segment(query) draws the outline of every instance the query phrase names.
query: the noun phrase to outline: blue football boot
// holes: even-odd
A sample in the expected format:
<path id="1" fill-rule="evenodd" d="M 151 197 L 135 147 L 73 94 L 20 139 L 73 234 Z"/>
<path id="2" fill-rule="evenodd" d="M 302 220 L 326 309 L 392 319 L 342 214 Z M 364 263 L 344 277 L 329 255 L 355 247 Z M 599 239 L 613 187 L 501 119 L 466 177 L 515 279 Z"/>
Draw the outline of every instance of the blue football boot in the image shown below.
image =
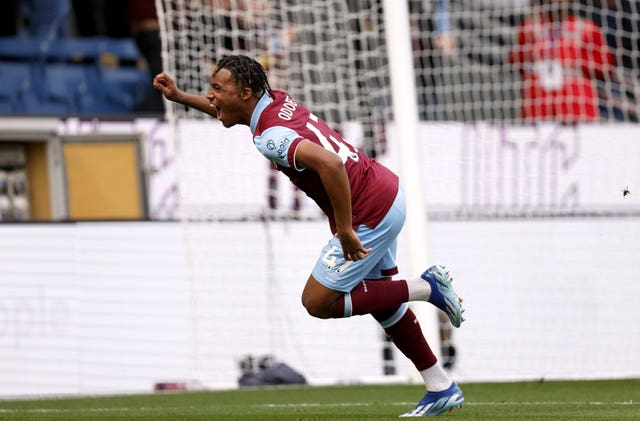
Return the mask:
<path id="1" fill-rule="evenodd" d="M 437 392 L 427 392 L 422 399 L 413 410 L 403 414 L 399 417 L 419 417 L 436 416 L 448 411 L 451 411 L 455 408 L 460 408 L 464 401 L 464 397 L 462 391 L 454 381 L 451 386 L 445 390 Z"/>
<path id="2" fill-rule="evenodd" d="M 431 287 L 431 293 L 428 301 L 446 313 L 453 326 L 458 328 L 465 319 L 461 316 L 464 311 L 462 307 L 462 301 L 454 291 L 451 283 L 452 279 L 444 266 L 436 265 L 430 268 L 421 275 L 421 278 L 429 283 Z"/>

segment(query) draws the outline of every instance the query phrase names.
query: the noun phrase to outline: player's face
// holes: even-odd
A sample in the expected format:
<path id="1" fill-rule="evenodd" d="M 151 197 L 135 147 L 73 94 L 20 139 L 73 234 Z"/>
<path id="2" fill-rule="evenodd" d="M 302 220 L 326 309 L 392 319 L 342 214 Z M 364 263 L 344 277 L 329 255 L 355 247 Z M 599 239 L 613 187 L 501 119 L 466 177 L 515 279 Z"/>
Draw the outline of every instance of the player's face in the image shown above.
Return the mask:
<path id="1" fill-rule="evenodd" d="M 221 121 L 225 127 L 230 127 L 236 124 L 249 124 L 250 118 L 250 112 L 247 119 L 246 100 L 246 91 L 238 87 L 230 71 L 223 68 L 213 73 L 210 82 L 210 89 L 207 95 L 210 105 L 216 109 L 216 118 Z"/>

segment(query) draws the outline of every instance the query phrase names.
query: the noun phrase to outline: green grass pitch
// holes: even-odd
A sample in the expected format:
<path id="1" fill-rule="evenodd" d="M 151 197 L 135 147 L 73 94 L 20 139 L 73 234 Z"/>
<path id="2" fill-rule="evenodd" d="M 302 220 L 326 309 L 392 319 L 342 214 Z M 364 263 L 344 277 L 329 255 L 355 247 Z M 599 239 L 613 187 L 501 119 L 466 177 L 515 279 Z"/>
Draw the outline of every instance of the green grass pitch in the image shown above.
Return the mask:
<path id="1" fill-rule="evenodd" d="M 188 392 L 100 397 L 12 400 L 0 400 L 0 420 L 202 420 L 238 421 L 265 420 L 281 421 L 398 420 L 398 415 L 413 407 L 423 394 L 423 387 L 415 385 L 383 385 L 379 386 L 304 387 L 290 387 L 208 392 Z M 444 420 L 516 420 L 520 419 L 545 420 L 640 420 L 640 379 L 635 380 L 503 383 L 461 384 L 466 401 L 462 408 L 441 416 Z"/>

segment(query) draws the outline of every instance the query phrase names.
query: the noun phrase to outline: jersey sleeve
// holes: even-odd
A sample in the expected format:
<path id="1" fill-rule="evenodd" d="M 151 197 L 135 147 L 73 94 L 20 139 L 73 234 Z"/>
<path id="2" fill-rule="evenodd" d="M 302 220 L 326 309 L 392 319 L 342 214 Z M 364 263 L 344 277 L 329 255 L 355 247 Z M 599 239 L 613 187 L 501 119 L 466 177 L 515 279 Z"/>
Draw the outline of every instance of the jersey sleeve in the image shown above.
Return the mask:
<path id="1" fill-rule="evenodd" d="M 254 137 L 254 143 L 257 149 L 268 159 L 284 167 L 289 168 L 294 167 L 293 163 L 289 161 L 288 156 L 295 156 L 288 150 L 299 143 L 294 141 L 301 136 L 290 128 L 279 126 L 274 126 L 267 129 L 258 136 Z"/>

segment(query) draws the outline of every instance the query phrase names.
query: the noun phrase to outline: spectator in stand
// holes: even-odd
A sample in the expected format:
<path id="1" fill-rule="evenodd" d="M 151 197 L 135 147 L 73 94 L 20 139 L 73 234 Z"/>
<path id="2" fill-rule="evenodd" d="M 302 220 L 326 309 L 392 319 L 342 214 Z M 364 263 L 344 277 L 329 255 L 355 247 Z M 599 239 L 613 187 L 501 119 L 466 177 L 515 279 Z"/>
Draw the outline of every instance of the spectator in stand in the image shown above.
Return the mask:
<path id="1" fill-rule="evenodd" d="M 531 5 L 532 0 L 450 0 L 460 2 L 463 8 L 472 12 L 472 13 L 479 12 L 489 13 L 499 19 L 499 20 L 512 26 L 519 24 L 523 14 Z"/>
<path id="2" fill-rule="evenodd" d="M 443 56 L 453 53 L 456 47 L 456 43 L 449 14 L 449 0 L 416 1 L 412 0 L 409 4 L 412 39 L 415 66 L 417 73 L 418 102 L 421 120 L 447 120 L 447 115 L 442 95 L 438 92 L 437 87 L 442 85 Z"/>
<path id="3" fill-rule="evenodd" d="M 623 67 L 637 71 L 640 70 L 640 57 L 637 53 L 640 49 L 640 39 L 637 35 L 637 29 L 639 25 L 638 18 L 640 14 L 640 0 L 579 0 L 580 8 L 580 15 L 592 20 L 602 28 L 608 44 L 621 55 L 619 63 Z"/>
<path id="4" fill-rule="evenodd" d="M 600 109 L 602 118 L 613 118 L 619 121 L 638 121 L 638 97 L 636 93 L 640 90 L 637 76 L 640 71 L 640 57 L 637 53 L 640 49 L 640 39 L 637 35 L 637 29 L 639 24 L 640 0 L 578 0 L 580 16 L 594 21 L 602 30 L 608 45 L 614 53 L 615 59 L 618 65 L 614 80 L 606 81 L 610 83 L 599 83 L 598 90 L 601 98 Z"/>
<path id="5" fill-rule="evenodd" d="M 75 24 L 78 37 L 85 37 L 105 36 L 115 38 L 125 38 L 131 36 L 127 16 L 127 4 L 129 0 L 107 0 L 89 0 L 72 0 L 73 13 L 75 17 Z"/>
<path id="6" fill-rule="evenodd" d="M 25 19 L 25 33 L 29 36 L 50 39 L 63 38 L 69 36 L 69 27 L 67 19 L 70 9 L 70 0 L 21 0 L 22 13 Z"/>
<path id="7" fill-rule="evenodd" d="M 160 34 L 160 27 L 158 19 L 154 0 L 128 0 L 127 5 L 127 13 L 131 34 L 138 48 L 145 59 L 149 69 L 150 75 L 155 75 L 162 72 L 162 61 L 161 56 L 162 50 Z M 164 106 L 161 92 L 153 90 L 147 94 L 142 103 L 137 106 L 136 111 L 141 112 L 160 113 L 164 111 Z M 150 76 L 150 82 L 154 77 Z"/>
<path id="8" fill-rule="evenodd" d="M 13 36 L 17 35 L 19 22 L 21 14 L 20 11 L 21 0 L 4 0 L 2 9 L 2 13 L 0 13 L 0 36 Z"/>
<path id="9" fill-rule="evenodd" d="M 598 95 L 595 79 L 611 78 L 614 73 L 614 59 L 598 26 L 591 20 L 574 15 L 573 0 L 535 0 L 532 9 L 532 14 L 521 22 L 517 34 L 518 45 L 509 53 L 509 60 L 520 73 L 523 81 L 521 114 L 524 121 L 550 120 L 568 123 L 599 120 Z"/>
<path id="10" fill-rule="evenodd" d="M 106 36 L 114 38 L 126 38 L 131 36 L 130 23 L 128 20 L 128 14 L 129 0 L 102 0 L 104 3 L 104 13 Z"/>
<path id="11" fill-rule="evenodd" d="M 454 49 L 456 44 L 452 31 L 451 21 L 448 10 L 449 4 L 448 0 L 437 0 L 435 6 L 434 20 L 435 32 L 433 43 L 435 47 L 446 53 L 451 53 Z"/>
<path id="12" fill-rule="evenodd" d="M 446 104 L 444 86 L 454 83 L 447 69 L 469 60 L 486 65 L 494 65 L 501 66 L 504 60 L 504 54 L 496 54 L 499 48 L 510 43 L 510 38 L 503 35 L 510 32 L 502 29 L 506 26 L 512 27 L 519 19 L 530 0 L 409 0 L 415 66 L 418 72 L 417 84 L 421 120 L 437 120 L 456 119 L 455 112 Z M 457 37 L 462 33 L 474 33 L 473 41 L 463 36 Z M 488 21 L 491 25 L 490 29 L 486 26 Z M 473 75 L 469 75 L 468 79 L 473 80 Z M 461 75 L 458 69 L 455 74 Z"/>
<path id="13" fill-rule="evenodd" d="M 105 7 L 104 0 L 72 0 L 73 13 L 75 17 L 75 20 L 77 35 L 81 37 L 103 36 L 106 32 L 105 17 Z"/>

